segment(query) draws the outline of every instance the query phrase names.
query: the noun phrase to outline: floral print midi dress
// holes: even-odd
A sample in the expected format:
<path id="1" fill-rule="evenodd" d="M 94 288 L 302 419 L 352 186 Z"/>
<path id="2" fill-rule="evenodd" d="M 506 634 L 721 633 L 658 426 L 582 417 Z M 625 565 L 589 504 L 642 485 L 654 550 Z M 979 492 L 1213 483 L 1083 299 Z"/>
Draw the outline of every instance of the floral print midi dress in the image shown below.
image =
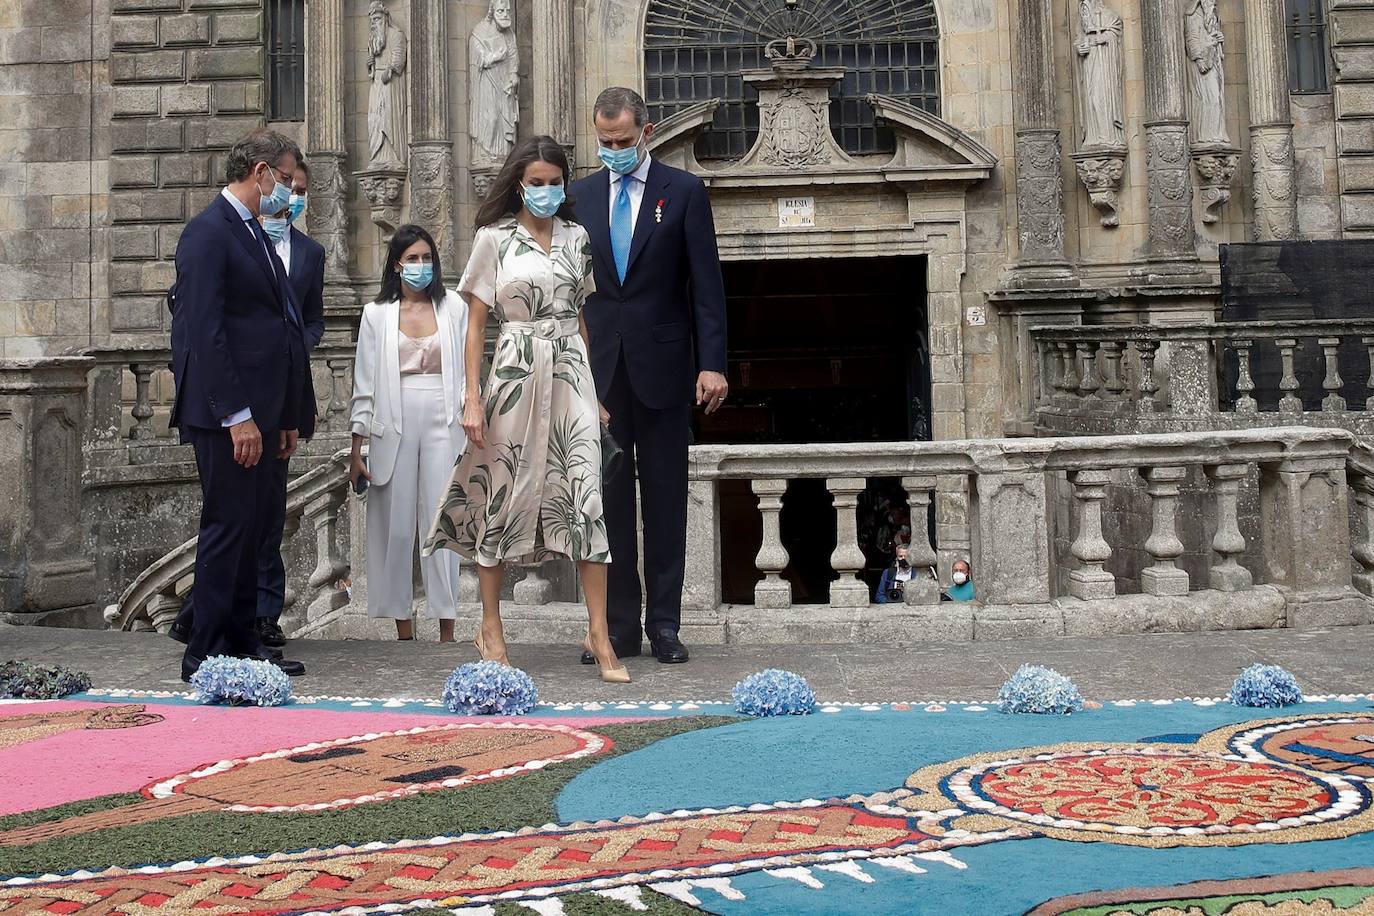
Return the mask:
<path id="1" fill-rule="evenodd" d="M 514 217 L 479 230 L 458 291 L 470 304 L 474 298 L 488 304 L 499 331 L 484 396 L 487 426 L 484 446 L 469 444 L 457 462 L 445 500 L 441 504 L 425 546 L 425 554 L 448 548 L 488 568 L 506 562 L 529 565 L 556 558 L 607 563 L 611 559 L 603 514 L 599 409 L 586 346 L 579 332 L 579 314 L 594 287 L 589 236 L 582 226 L 555 218 L 549 254 Z"/>

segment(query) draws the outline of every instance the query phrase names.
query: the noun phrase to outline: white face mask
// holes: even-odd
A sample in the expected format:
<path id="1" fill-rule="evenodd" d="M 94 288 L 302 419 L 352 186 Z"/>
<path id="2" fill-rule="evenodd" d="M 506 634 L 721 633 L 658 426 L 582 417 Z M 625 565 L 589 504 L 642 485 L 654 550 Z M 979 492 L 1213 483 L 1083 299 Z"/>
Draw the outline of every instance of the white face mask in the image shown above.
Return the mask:
<path id="1" fill-rule="evenodd" d="M 957 571 L 952 574 L 952 580 L 955 584 L 960 585 L 965 584 L 968 580 L 968 575 L 961 571 Z"/>

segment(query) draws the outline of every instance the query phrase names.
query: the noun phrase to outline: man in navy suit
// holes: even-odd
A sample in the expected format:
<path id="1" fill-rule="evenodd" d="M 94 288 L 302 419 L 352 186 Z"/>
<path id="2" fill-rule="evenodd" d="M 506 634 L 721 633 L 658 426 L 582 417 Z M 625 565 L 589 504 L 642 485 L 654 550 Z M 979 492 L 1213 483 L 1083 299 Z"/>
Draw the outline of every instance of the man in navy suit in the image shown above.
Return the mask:
<path id="1" fill-rule="evenodd" d="M 262 216 L 260 220 L 287 274 L 290 291 L 302 317 L 307 352 L 313 351 L 324 335 L 324 311 L 323 296 L 325 253 L 323 246 L 298 229 L 299 218 L 306 205 L 309 180 L 308 164 L 302 159 L 295 170 L 291 197 L 286 210 L 274 216 Z M 286 578 L 281 546 L 285 520 L 289 457 L 268 460 L 273 492 L 272 513 L 259 546 L 257 592 L 257 633 L 265 645 L 275 648 L 283 647 L 287 641 L 279 623 L 284 607 Z"/>
<path id="2" fill-rule="evenodd" d="M 256 217 L 281 211 L 290 201 L 291 181 L 302 155 L 294 142 L 272 130 L 251 131 L 229 151 L 225 189 L 184 228 L 176 252 L 176 302 L 172 323 L 173 370 L 177 389 L 170 422 L 194 448 L 203 496 L 195 569 L 195 614 L 182 664 L 181 677 L 186 681 L 210 655 L 230 655 L 272 661 L 289 674 L 304 674 L 304 666 L 273 655 L 256 634 L 257 551 L 272 514 L 274 479 L 270 460 L 290 458 L 300 437 L 313 434 L 315 411 L 303 320 L 291 293 L 284 268 Z"/>
<path id="3" fill-rule="evenodd" d="M 686 662 L 689 654 L 679 638 L 686 545 L 688 450 L 693 400 L 709 413 L 719 408 L 727 393 L 725 297 L 709 197 L 701 179 L 653 160 L 646 146 L 654 131 L 643 98 L 631 89 L 613 87 L 600 94 L 593 109 L 600 158 L 606 168 L 572 185 L 577 214 L 592 239 L 595 291 L 584 311 L 590 334 L 592 368 L 599 396 L 610 415 L 610 431 L 626 454 L 627 470 L 605 482 L 603 495 L 612 559 L 608 584 L 608 618 L 612 643 L 620 658 L 641 654 L 640 621 L 656 658 L 665 663 Z M 644 589 L 639 579 L 635 487 L 637 475 L 643 516 Z"/>

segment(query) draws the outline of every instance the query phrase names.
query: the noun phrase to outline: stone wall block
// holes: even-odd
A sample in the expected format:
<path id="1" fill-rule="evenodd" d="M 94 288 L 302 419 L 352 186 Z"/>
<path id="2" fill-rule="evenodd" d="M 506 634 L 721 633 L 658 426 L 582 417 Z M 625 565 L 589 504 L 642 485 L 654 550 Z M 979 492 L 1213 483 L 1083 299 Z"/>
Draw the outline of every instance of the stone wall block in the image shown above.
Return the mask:
<path id="1" fill-rule="evenodd" d="M 156 256 L 165 260 L 170 260 L 174 259 L 177 245 L 184 227 L 183 225 L 164 225 L 156 227 Z M 199 212 L 188 208 L 189 212 Z"/>
<path id="2" fill-rule="evenodd" d="M 181 221 L 186 218 L 184 194 L 180 191 L 119 191 L 112 194 L 111 217 L 114 223 L 135 223 Z"/>
<path id="3" fill-rule="evenodd" d="M 155 11 L 180 10 L 182 4 L 180 0 L 111 0 L 112 12 L 116 14 L 126 12 Z"/>
<path id="4" fill-rule="evenodd" d="M 1367 9 L 1339 9 L 1333 2 L 1330 16 L 1331 38 L 1333 45 L 1367 44 L 1374 43 L 1374 11 Z"/>
<path id="5" fill-rule="evenodd" d="M 163 17 L 161 21 L 161 39 L 164 46 L 208 44 L 210 40 L 210 19 L 209 15 L 185 14 L 181 15 Z"/>
<path id="6" fill-rule="evenodd" d="M 189 10 L 208 10 L 212 11 L 224 9 L 259 10 L 263 7 L 260 0 L 186 0 L 185 7 Z"/>
<path id="7" fill-rule="evenodd" d="M 213 39 L 216 44 L 242 42 L 255 42 L 261 39 L 263 31 L 263 15 L 258 11 L 248 13 L 222 13 L 214 15 Z"/>
<path id="8" fill-rule="evenodd" d="M 1374 194 L 1348 194 L 1342 194 L 1340 201 L 1343 226 L 1348 229 L 1362 229 L 1374 227 Z"/>
<path id="9" fill-rule="evenodd" d="M 1374 191 L 1374 160 L 1349 159 L 1340 170 L 1340 188 L 1342 192 L 1361 192 Z"/>
<path id="10" fill-rule="evenodd" d="M 177 81 L 185 78 L 185 61 L 183 52 L 176 50 L 159 50 L 136 52 L 113 52 L 110 59 L 111 78 L 114 83 L 129 82 Z"/>
<path id="11" fill-rule="evenodd" d="M 161 98 L 163 116 L 195 114 L 210 114 L 210 85 L 189 84 L 181 86 L 168 86 L 163 88 Z"/>
<path id="12" fill-rule="evenodd" d="M 112 91 L 113 99 L 113 117 L 135 117 L 139 118 L 158 117 L 160 110 L 160 91 L 158 86 L 115 86 Z"/>
<path id="13" fill-rule="evenodd" d="M 1337 119 L 1374 116 L 1374 85 L 1356 84 L 1352 85 L 1336 85 L 1334 92 L 1335 107 Z"/>
<path id="14" fill-rule="evenodd" d="M 1374 48 L 1367 47 L 1357 48 L 1332 48 L 1332 55 L 1336 69 L 1340 72 L 1342 79 L 1361 80 L 1374 80 Z"/>
<path id="15" fill-rule="evenodd" d="M 111 264 L 109 271 L 109 284 L 111 294 L 117 296 L 128 294 L 135 294 L 143 292 L 142 276 L 143 262 L 139 261 L 119 261 Z"/>
<path id="16" fill-rule="evenodd" d="M 155 47 L 158 43 L 158 16 L 115 16 L 111 22 L 111 40 L 114 48 L 141 47 Z"/>
<path id="17" fill-rule="evenodd" d="M 41 29 L 40 52 L 43 60 L 50 63 L 62 61 L 76 62 L 89 60 L 91 56 L 91 32 L 89 27 L 73 26 L 49 26 Z"/>
<path id="18" fill-rule="evenodd" d="M 116 189 L 127 188 L 157 187 L 157 157 L 153 155 L 128 155 L 111 157 L 109 169 L 109 186 Z"/>
<path id="19" fill-rule="evenodd" d="M 199 118 L 190 118 L 185 122 L 186 132 L 186 149 L 204 149 L 229 148 L 244 134 L 254 128 L 262 126 L 263 122 L 260 117 L 233 116 L 235 117 Z"/>
<path id="20" fill-rule="evenodd" d="M 161 317 L 166 308 L 163 299 L 151 297 L 140 297 L 120 296 L 111 299 L 111 331 L 120 331 L 161 330 Z"/>
<path id="21" fill-rule="evenodd" d="M 205 153 L 188 153 L 177 155 L 168 155 L 161 157 L 158 174 L 164 187 L 204 186 L 210 181 L 210 155 Z"/>
<path id="22" fill-rule="evenodd" d="M 151 226 L 117 226 L 110 229 L 109 242 L 111 258 L 116 261 L 131 259 L 150 259 L 158 256 L 158 228 Z M 117 264 L 112 264 L 110 269 L 112 275 Z"/>
<path id="23" fill-rule="evenodd" d="M 188 52 L 189 60 L 188 70 L 190 79 L 225 79 L 262 77 L 264 56 L 262 48 L 211 48 Z"/>
<path id="24" fill-rule="evenodd" d="M 153 120 L 146 119 L 117 122 L 110 127 L 111 147 L 122 152 L 155 151 L 169 151 L 182 149 L 183 135 L 183 125 L 181 121 L 164 119 Z"/>
<path id="25" fill-rule="evenodd" d="M 249 81 L 221 82 L 213 84 L 214 114 L 259 113 L 265 111 L 264 98 L 264 84 L 260 79 Z"/>

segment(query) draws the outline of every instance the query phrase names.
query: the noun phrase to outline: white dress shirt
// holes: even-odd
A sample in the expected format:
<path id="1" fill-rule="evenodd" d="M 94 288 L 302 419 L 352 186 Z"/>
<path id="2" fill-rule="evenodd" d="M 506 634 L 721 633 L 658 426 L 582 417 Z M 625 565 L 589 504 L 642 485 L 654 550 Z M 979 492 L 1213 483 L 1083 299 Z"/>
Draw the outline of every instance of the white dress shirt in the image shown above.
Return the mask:
<path id="1" fill-rule="evenodd" d="M 636 171 L 630 174 L 637 180 L 631 181 L 627 188 L 631 206 L 631 223 L 632 235 L 637 226 L 637 222 L 645 191 L 646 184 L 652 160 L 650 155 L 646 152 L 643 159 Z M 609 197 L 610 217 L 614 219 L 614 205 L 620 190 L 620 184 L 626 178 L 611 172 Z"/>
<path id="2" fill-rule="evenodd" d="M 290 277 L 291 253 L 291 236 L 290 225 L 280 241 L 276 242 L 274 246 L 277 254 L 281 261 L 287 276 Z"/>

